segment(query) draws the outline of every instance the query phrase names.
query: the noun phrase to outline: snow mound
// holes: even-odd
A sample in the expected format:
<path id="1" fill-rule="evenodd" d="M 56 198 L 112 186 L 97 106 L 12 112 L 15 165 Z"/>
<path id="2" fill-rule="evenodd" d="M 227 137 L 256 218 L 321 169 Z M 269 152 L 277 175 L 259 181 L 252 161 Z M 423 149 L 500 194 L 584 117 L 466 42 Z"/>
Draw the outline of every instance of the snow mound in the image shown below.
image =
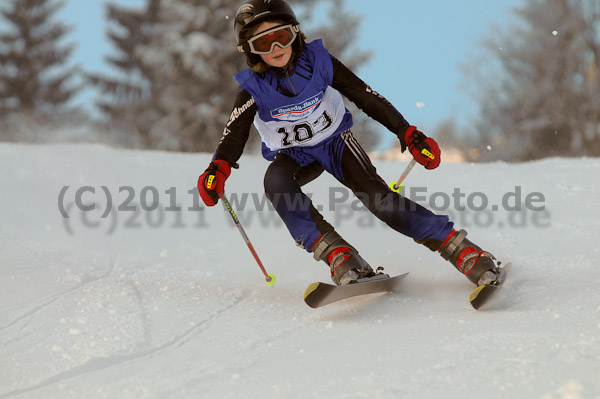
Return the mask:
<path id="1" fill-rule="evenodd" d="M 355 200 L 330 176 L 323 176 L 306 187 L 329 221 L 374 265 L 383 265 L 390 274 L 410 272 L 400 293 L 355 298 L 313 311 L 301 300 L 305 288 L 311 281 L 328 281 L 328 269 L 296 246 L 262 195 L 262 178 L 268 162 L 246 155 L 227 183 L 228 196 L 268 271 L 279 278 L 275 287 L 270 288 L 222 206 L 205 209 L 194 192 L 197 177 L 205 169 L 211 155 L 126 151 L 91 145 L 0 145 L 0 339 L 0 398 L 482 398 L 598 398 L 600 394 L 600 292 L 598 285 L 600 211 L 598 206 L 600 159 L 554 159 L 522 164 L 444 164 L 433 172 L 416 167 L 405 182 L 407 192 L 429 207 L 452 215 L 459 227 L 468 229 L 471 238 L 500 258 L 514 262 L 509 281 L 495 302 L 483 311 L 474 311 L 467 302 L 472 285 L 439 257 L 395 232 L 356 207 Z M 387 180 L 396 180 L 405 162 L 376 162 L 379 173 Z"/>

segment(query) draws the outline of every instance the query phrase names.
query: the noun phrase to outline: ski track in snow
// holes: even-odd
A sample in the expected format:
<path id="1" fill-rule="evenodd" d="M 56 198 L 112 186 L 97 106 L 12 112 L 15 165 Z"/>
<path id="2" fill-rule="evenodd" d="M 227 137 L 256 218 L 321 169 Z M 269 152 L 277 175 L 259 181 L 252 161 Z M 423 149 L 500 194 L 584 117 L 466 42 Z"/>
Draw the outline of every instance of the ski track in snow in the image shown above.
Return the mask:
<path id="1" fill-rule="evenodd" d="M 16 324 L 26 320 L 32 317 L 39 312 L 43 310 L 56 301 L 79 290 L 88 285 L 110 276 L 115 267 L 118 265 L 118 257 L 107 269 L 105 273 L 97 277 L 85 276 L 82 283 L 64 292 L 54 295 L 49 298 L 44 300 L 43 303 L 34 306 L 29 310 L 22 314 L 12 321 L 5 325 L 0 326 L 0 332 Z M 5 345 L 10 343 L 10 341 L 4 342 L 2 343 Z M 26 324 L 20 328 L 22 329 L 26 327 Z"/>
<path id="2" fill-rule="evenodd" d="M 176 346 L 182 346 L 194 339 L 210 326 L 213 321 L 238 304 L 245 299 L 241 297 L 235 300 L 230 306 L 218 311 L 207 319 L 203 320 L 180 335 L 175 337 L 171 340 L 157 347 L 127 355 L 115 355 L 110 357 L 100 358 L 94 358 L 81 365 L 65 371 L 51 377 L 33 386 L 19 389 L 0 395 L 0 398 L 5 398 L 20 394 L 24 394 L 65 380 L 75 378 L 87 374 L 128 363 L 134 363 L 159 354 L 164 351 Z M 146 331 L 149 335 L 150 331 Z"/>
<path id="3" fill-rule="evenodd" d="M 278 283 L 269 289 L 243 242 L 220 206 L 194 214 L 181 213 L 177 228 L 166 222 L 159 227 L 146 225 L 143 212 L 135 218 L 137 228 L 120 225 L 109 235 L 101 222 L 95 230 L 73 215 L 66 230 L 55 201 L 62 187 L 107 186 L 117 193 L 120 186 L 133 186 L 138 194 L 144 186 L 155 186 L 160 194 L 176 185 L 182 208 L 192 205 L 185 195 L 211 158 L 209 154 L 175 154 L 118 150 L 88 145 L 47 146 L 0 144 L 0 185 L 11 188 L 0 199 L 0 398 L 318 398 L 480 398 L 483 391 L 487 398 L 600 399 L 600 293 L 597 274 L 600 252 L 595 243 L 600 232 L 599 188 L 592 183 L 600 173 L 599 159 L 554 159 L 522 164 L 443 165 L 433 173 L 415 167 L 406 184 L 421 184 L 451 194 L 454 183 L 467 192 L 484 191 L 493 202 L 518 185 L 525 192 L 544 192 L 550 226 L 536 227 L 532 217 L 513 227 L 466 226 L 470 237 L 500 258 L 513 261 L 506 287 L 484 311 L 472 311 L 467 299 L 472 286 L 438 256 L 380 225 L 339 212 L 325 214 L 372 264 L 385 266 L 388 273 L 410 272 L 397 293 L 354 298 L 313 311 L 301 301 L 305 287 L 314 280 L 327 280 L 327 268 L 293 245 L 285 228 L 273 224 L 271 212 L 263 218 L 236 208 L 245 228 L 267 269 L 277 275 Z M 260 193 L 266 161 L 247 155 L 227 183 L 232 193 Z M 335 181 L 325 175 L 306 187 L 324 204 Z M 405 165 L 384 162 L 376 165 L 381 175 L 392 180 Z M 494 221 L 508 221 L 508 213 L 497 212 Z M 90 195 L 84 199 L 102 206 L 103 201 Z M 171 198 L 159 198 L 166 206 Z"/>

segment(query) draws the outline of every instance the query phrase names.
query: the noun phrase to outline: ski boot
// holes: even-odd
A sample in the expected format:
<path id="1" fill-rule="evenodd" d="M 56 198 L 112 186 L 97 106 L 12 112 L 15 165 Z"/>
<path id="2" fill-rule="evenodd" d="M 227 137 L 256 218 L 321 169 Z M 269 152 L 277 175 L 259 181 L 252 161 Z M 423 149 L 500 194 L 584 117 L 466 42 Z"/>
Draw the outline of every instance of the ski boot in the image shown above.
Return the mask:
<path id="1" fill-rule="evenodd" d="M 331 272 L 331 278 L 336 285 L 343 285 L 352 283 L 361 278 L 374 276 L 375 273 L 368 263 L 361 257 L 355 249 L 351 246 L 338 234 L 334 230 L 322 235 L 313 246 L 313 257 L 317 260 L 323 260 L 329 265 Z"/>
<path id="2" fill-rule="evenodd" d="M 469 279 L 473 283 L 478 286 L 483 285 L 493 285 L 501 283 L 504 279 L 504 271 L 499 267 L 499 263 L 491 253 L 484 251 L 479 247 L 466 238 L 467 233 L 464 229 L 457 232 L 453 230 L 442 244 L 438 250 L 443 258 L 447 260 Z"/>

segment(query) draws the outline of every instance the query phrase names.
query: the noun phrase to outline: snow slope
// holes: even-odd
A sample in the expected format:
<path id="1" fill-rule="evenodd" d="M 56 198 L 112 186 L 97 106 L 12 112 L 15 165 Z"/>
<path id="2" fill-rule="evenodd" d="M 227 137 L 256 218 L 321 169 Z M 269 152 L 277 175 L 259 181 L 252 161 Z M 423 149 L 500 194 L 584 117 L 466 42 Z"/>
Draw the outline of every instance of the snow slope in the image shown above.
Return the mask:
<path id="1" fill-rule="evenodd" d="M 234 205 L 268 271 L 279 277 L 275 287 L 269 288 L 241 238 L 221 206 L 200 211 L 189 192 L 208 162 L 210 155 L 125 151 L 90 145 L 47 146 L 0 144 L 0 398 L 482 398 L 600 398 L 600 292 L 598 285 L 600 210 L 598 206 L 600 159 L 553 159 L 523 164 L 444 164 L 434 172 L 416 166 L 405 184 L 427 188 L 426 206 L 433 196 L 443 206 L 444 194 L 459 189 L 477 205 L 485 193 L 491 206 L 501 204 L 502 196 L 520 186 L 522 197 L 537 192 L 543 195 L 545 211 L 452 211 L 475 243 L 514 263 L 509 281 L 497 301 L 483 311 L 474 311 L 466 301 L 472 285 L 441 258 L 369 217 L 365 211 L 350 212 L 351 201 L 329 204 L 345 192 L 329 190 L 340 185 L 326 175 L 306 187 L 337 229 L 373 264 L 385 266 L 388 273 L 410 272 L 400 293 L 352 299 L 317 310 L 309 309 L 302 300 L 305 287 L 314 280 L 328 281 L 327 267 L 296 247 L 272 210 L 257 211 L 250 195 L 249 203 Z M 266 161 L 246 155 L 227 183 L 229 196 L 248 192 L 260 202 Z M 406 164 L 377 162 L 378 170 L 386 180 L 396 179 Z M 82 211 L 75 205 L 77 190 L 84 188 L 79 205 L 96 205 L 96 210 Z M 112 208 L 105 216 L 107 193 L 111 194 Z"/>

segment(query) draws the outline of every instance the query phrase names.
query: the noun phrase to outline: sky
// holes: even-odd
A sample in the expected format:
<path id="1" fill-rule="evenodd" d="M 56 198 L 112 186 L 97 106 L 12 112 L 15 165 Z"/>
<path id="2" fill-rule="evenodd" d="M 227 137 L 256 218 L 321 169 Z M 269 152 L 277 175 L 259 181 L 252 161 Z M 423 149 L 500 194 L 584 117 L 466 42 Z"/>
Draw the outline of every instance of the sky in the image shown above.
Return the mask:
<path id="1" fill-rule="evenodd" d="M 493 37 L 498 29 L 504 31 L 506 25 L 511 25 L 515 19 L 514 8 L 522 4 L 523 0 L 433 0 L 415 1 L 347 0 L 352 10 L 363 17 L 359 47 L 374 50 L 374 56 L 366 66 L 357 72 L 359 76 L 396 106 L 409 122 L 418 126 L 424 131 L 429 130 L 446 118 L 453 117 L 461 124 L 466 124 L 478 109 L 468 94 L 470 81 L 460 68 L 470 63 L 482 53 L 482 42 L 484 37 Z"/>
<path id="2" fill-rule="evenodd" d="M 362 16 L 358 48 L 372 50 L 374 56 L 368 63 L 355 72 L 374 89 L 390 100 L 409 122 L 426 132 L 451 116 L 462 126 L 468 125 L 477 112 L 477 103 L 467 94 L 470 82 L 460 65 L 467 65 L 481 53 L 480 43 L 484 37 L 493 37 L 495 31 L 511 24 L 515 17 L 511 11 L 525 0 L 425 0 L 421 1 L 361 0 L 346 0 L 346 7 L 354 13 Z M 105 37 L 104 0 L 66 0 L 66 5 L 58 15 L 75 29 L 69 39 L 79 43 L 71 61 L 81 65 L 85 70 L 110 73 L 111 69 L 102 59 L 113 50 Z M 95 93 L 87 90 L 79 98 L 79 102 L 91 106 Z M 113 0 L 114 3 L 139 7 L 145 4 L 145 0 Z"/>

